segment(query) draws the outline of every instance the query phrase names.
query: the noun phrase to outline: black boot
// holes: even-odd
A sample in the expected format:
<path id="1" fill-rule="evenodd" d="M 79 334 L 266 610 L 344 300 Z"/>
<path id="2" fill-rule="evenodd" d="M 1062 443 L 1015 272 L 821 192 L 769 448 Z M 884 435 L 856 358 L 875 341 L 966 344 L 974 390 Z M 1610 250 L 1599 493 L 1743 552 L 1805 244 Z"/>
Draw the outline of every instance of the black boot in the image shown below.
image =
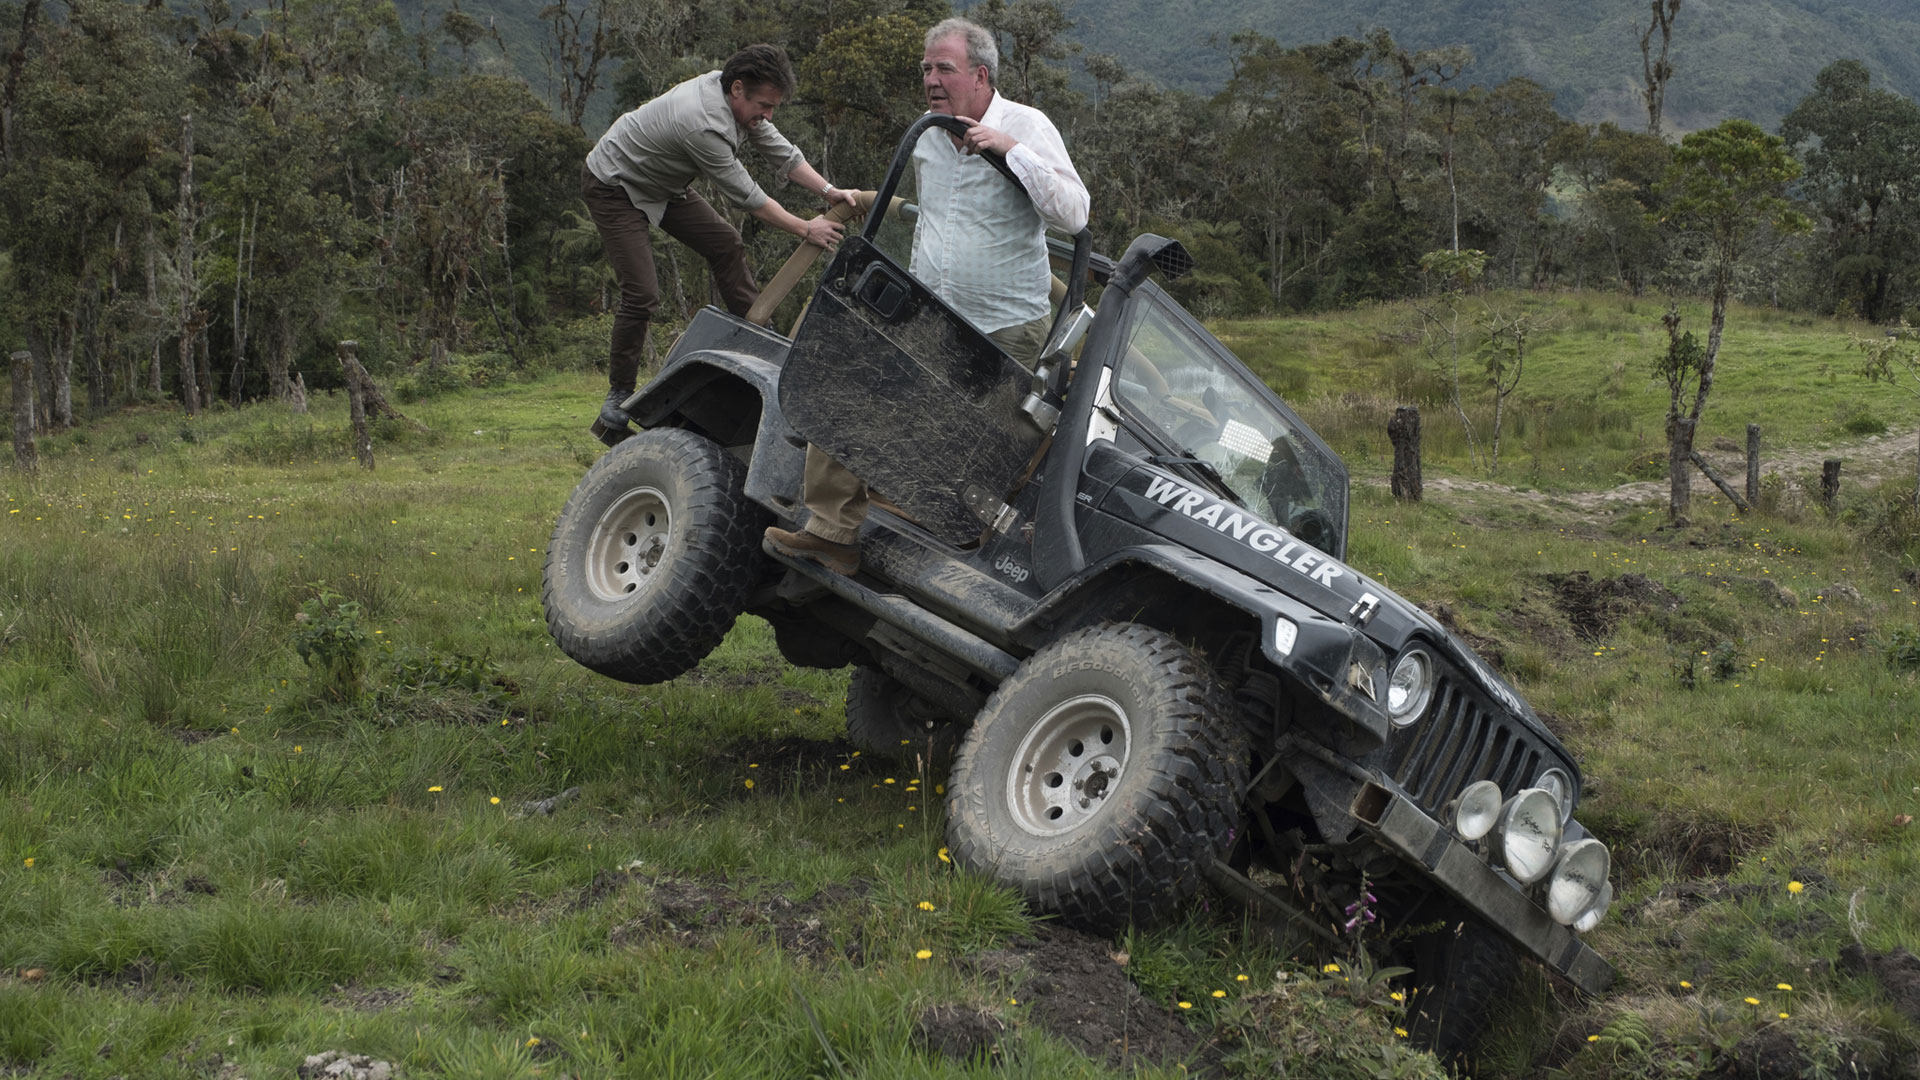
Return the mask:
<path id="1" fill-rule="evenodd" d="M 631 390 L 610 389 L 601 409 L 588 430 L 597 439 L 610 447 L 633 434 L 628 426 L 632 417 L 620 406 L 632 394 Z"/>

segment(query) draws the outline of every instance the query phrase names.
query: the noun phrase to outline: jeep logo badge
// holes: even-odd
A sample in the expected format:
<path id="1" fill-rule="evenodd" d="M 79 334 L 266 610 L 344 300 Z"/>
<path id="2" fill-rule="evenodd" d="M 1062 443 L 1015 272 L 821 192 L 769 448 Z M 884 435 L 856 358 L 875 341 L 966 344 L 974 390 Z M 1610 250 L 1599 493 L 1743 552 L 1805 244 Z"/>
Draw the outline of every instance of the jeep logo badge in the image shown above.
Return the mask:
<path id="1" fill-rule="evenodd" d="M 1017 583 L 1024 583 L 1029 577 L 1031 572 L 1029 568 L 1024 567 L 1013 561 L 1009 555 L 1002 554 L 993 564 L 995 570 L 1005 575 Z"/>

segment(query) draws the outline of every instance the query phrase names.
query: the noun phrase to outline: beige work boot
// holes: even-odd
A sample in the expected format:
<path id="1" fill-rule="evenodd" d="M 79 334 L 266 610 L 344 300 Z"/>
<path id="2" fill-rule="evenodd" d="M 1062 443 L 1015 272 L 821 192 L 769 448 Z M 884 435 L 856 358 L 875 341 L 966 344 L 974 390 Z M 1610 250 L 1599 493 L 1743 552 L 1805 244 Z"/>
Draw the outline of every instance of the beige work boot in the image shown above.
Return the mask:
<path id="1" fill-rule="evenodd" d="M 852 576 L 857 572 L 861 559 L 859 544 L 842 544 L 829 541 L 805 531 L 790 531 L 770 526 L 765 533 L 766 543 L 780 554 L 793 558 L 804 559 L 843 576 Z"/>

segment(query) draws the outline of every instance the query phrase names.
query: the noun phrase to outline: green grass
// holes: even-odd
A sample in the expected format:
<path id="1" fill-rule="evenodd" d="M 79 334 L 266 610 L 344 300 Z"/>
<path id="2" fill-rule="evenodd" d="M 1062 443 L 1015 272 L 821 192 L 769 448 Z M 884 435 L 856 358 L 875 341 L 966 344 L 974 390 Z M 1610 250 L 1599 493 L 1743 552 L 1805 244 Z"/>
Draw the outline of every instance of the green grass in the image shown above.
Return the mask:
<path id="1" fill-rule="evenodd" d="M 202 1076 L 214 1054 L 255 1075 L 286 1075 L 308 1054 L 339 1048 L 394 1061 L 414 1076 L 1116 1076 L 1046 1031 L 1007 972 L 968 960 L 1032 926 L 1016 898 L 941 862 L 941 783 L 844 748 L 844 675 L 788 668 L 763 623 L 746 618 L 701 669 L 665 686 L 629 687 L 596 677 L 556 653 L 539 610 L 540 567 L 553 515 L 597 447 L 583 431 L 600 391 L 583 375 L 425 399 L 402 407 L 430 431 L 386 430 L 371 474 L 351 462 L 341 400 L 320 398 L 311 418 L 264 405 L 187 420 L 162 409 L 133 410 L 42 442 L 39 476 L 0 473 L 0 1068 L 51 1076 Z M 1920 621 L 1893 489 L 1848 491 L 1838 515 L 1783 504 L 1743 518 L 1703 497 L 1684 531 L 1644 504 L 1582 516 L 1523 491 L 1445 492 L 1408 507 L 1384 494 L 1385 414 L 1430 382 L 1404 342 L 1405 309 L 1223 327 L 1259 370 L 1289 391 L 1356 468 L 1351 562 L 1474 634 L 1582 760 L 1589 784 L 1584 819 L 1614 847 L 1620 900 L 1592 941 L 1622 972 L 1606 999 L 1579 1002 L 1532 978 L 1489 1074 L 1611 1076 L 1622 1042 L 1585 1042 L 1630 1015 L 1661 1041 L 1639 1073 L 1679 1077 L 1762 1029 L 1786 1031 L 1808 1055 L 1910 1061 L 1920 1037 L 1867 980 L 1819 966 L 1856 937 L 1874 952 L 1920 942 L 1920 840 L 1897 819 L 1920 803 L 1915 674 L 1887 662 Z M 1361 1002 L 1224 913 L 1199 911 L 1172 928 L 1111 943 L 1149 1004 L 1215 1042 L 1229 1075 L 1433 1075 L 1434 1063 L 1397 1040 L 1395 1010 Z M 1559 299 L 1522 393 L 1536 403 L 1499 479 L 1558 493 L 1611 486 L 1659 427 L 1663 398 L 1646 384 L 1656 305 L 1598 296 Z M 1764 422 L 1772 446 L 1818 445 L 1868 408 L 1899 433 L 1912 429 L 1905 400 L 1851 377 L 1839 327 L 1736 310 L 1708 433 Z M 369 644 L 364 695 L 338 702 L 296 652 L 298 613 L 322 592 L 358 603 Z M 988 1011 L 1010 1026 L 997 1063 L 949 1061 L 913 1041 L 920 1011 L 949 1001 Z M 1598 636 L 1581 637 L 1554 583 L 1571 573 L 1648 576 L 1680 603 L 1622 606 Z M 1424 401 L 1436 475 L 1467 472 L 1442 412 Z M 549 816 L 518 811 L 573 787 L 580 793 Z M 1173 1061 L 1140 1076 L 1181 1076 Z"/>

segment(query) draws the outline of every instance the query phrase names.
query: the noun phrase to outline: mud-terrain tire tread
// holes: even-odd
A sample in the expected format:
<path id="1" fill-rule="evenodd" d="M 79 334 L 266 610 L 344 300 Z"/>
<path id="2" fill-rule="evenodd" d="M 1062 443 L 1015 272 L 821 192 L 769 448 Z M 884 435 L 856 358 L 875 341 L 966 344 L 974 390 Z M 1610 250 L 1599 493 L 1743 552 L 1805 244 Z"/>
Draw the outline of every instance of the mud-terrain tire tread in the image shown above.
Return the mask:
<path id="1" fill-rule="evenodd" d="M 1104 934 L 1165 923 L 1179 914 L 1179 905 L 1199 889 L 1205 868 L 1230 848 L 1248 776 L 1247 738 L 1234 716 L 1232 699 L 1199 654 L 1167 633 L 1137 624 L 1109 624 L 1074 632 L 1034 653 L 990 698 L 964 740 L 948 788 L 948 845 L 956 862 L 1020 890 L 1037 910 L 1059 914 L 1070 923 Z M 1004 802 L 1004 778 L 1025 726 L 1074 689 L 1051 690 L 1053 667 L 1068 659 L 1105 661 L 1136 673 L 1146 685 L 1145 700 L 1129 703 L 1132 734 L 1128 761 L 1109 809 L 1066 837 L 1045 842 L 1011 824 L 994 825 L 994 802 Z M 1107 691 L 1118 701 L 1125 681 L 1109 677 Z"/>
<path id="2" fill-rule="evenodd" d="M 845 705 L 849 742 L 864 752 L 892 761 L 912 765 L 918 760 L 931 770 L 941 770 L 950 762 L 964 732 L 964 725 L 936 718 L 933 705 L 920 701 L 908 686 L 878 668 L 860 665 L 850 675 Z"/>
<path id="3" fill-rule="evenodd" d="M 1470 1075 L 1482 1038 L 1490 1031 L 1499 1003 L 1514 990 L 1522 970 L 1519 953 L 1504 936 L 1475 917 L 1456 913 L 1442 928 L 1417 936 L 1404 947 L 1414 992 L 1409 1003 L 1408 1025 L 1414 1042 L 1432 1052 L 1445 1063 Z"/>
<path id="4" fill-rule="evenodd" d="M 745 465 L 707 437 L 680 428 L 648 429 L 621 442 L 599 458 L 572 493 L 556 521 L 546 556 L 542 599 L 549 631 L 563 652 L 583 666 L 614 679 L 639 684 L 664 682 L 691 670 L 725 638 L 762 572 L 761 536 L 772 515 L 744 496 Z M 594 597 L 583 576 L 588 543 L 598 520 L 620 496 L 644 484 L 659 489 L 671 505 L 672 522 L 666 554 L 655 573 L 663 575 L 652 586 L 617 602 Z"/>

